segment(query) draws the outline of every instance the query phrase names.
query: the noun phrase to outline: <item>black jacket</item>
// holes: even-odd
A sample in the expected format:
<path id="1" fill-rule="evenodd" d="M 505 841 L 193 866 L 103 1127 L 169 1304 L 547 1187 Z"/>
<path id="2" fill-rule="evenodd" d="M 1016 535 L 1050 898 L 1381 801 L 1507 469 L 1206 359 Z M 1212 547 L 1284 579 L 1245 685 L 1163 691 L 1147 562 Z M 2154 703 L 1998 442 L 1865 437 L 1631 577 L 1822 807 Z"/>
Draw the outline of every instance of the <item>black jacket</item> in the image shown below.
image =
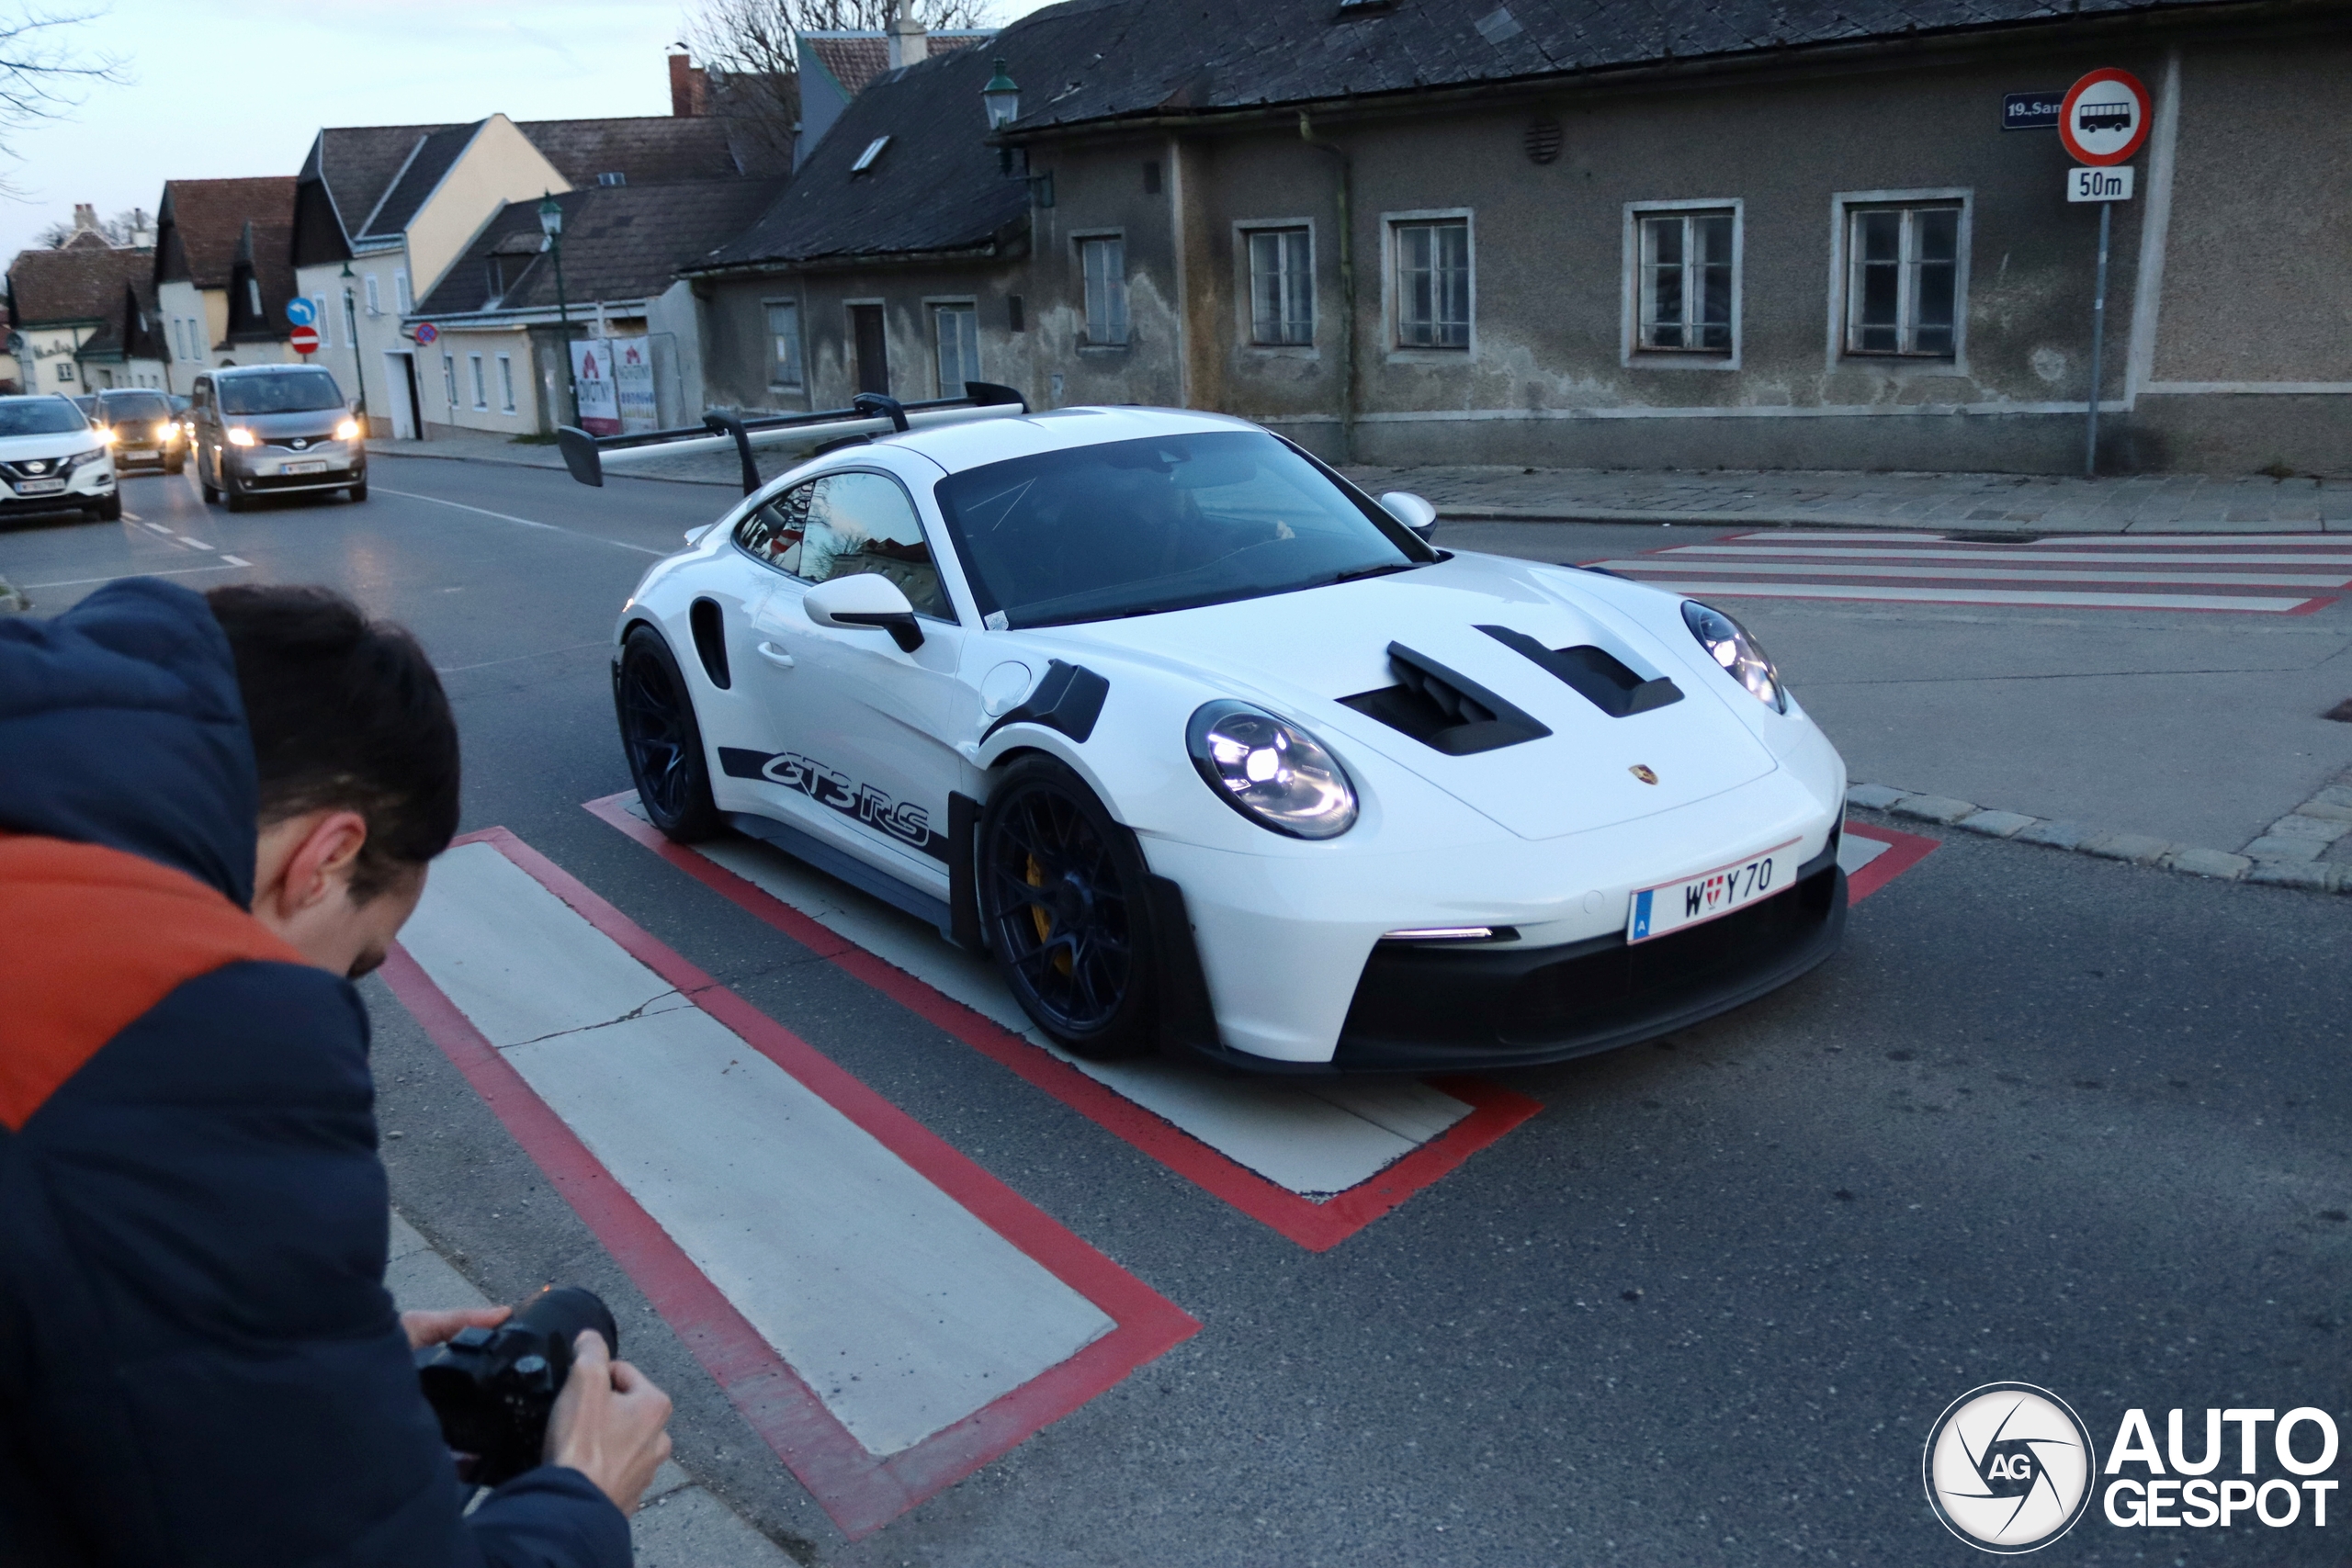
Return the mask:
<path id="1" fill-rule="evenodd" d="M 454 1476 L 383 1281 L 388 1245 L 388 1187 L 376 1153 L 366 1011 L 348 982 L 305 964 L 248 915 L 255 852 L 255 770 L 227 641 L 198 595 L 147 579 L 109 585 L 53 621 L 0 620 L 0 1563 L 247 1568 L 474 1565 L 625 1568 L 631 1558 L 627 1520 L 581 1472 L 548 1466 L 516 1479 L 463 1519 Z"/>

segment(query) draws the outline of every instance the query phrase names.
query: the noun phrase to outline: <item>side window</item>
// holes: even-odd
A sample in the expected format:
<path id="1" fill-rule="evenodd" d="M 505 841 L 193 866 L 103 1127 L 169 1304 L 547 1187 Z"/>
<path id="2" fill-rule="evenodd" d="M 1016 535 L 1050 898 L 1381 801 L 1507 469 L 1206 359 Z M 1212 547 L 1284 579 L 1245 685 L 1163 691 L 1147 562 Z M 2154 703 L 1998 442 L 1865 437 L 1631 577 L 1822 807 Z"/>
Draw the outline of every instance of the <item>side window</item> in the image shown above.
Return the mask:
<path id="1" fill-rule="evenodd" d="M 752 509 L 737 525 L 735 542 L 751 555 L 786 572 L 798 574 L 810 500 L 818 480 L 790 488 Z"/>
<path id="2" fill-rule="evenodd" d="M 894 481 L 876 473 L 851 472 L 829 475 L 789 489 L 749 513 L 736 527 L 736 542 L 752 556 L 813 584 L 865 572 L 883 576 L 899 585 L 916 612 L 945 621 L 955 618 L 919 518 L 902 489 Z"/>

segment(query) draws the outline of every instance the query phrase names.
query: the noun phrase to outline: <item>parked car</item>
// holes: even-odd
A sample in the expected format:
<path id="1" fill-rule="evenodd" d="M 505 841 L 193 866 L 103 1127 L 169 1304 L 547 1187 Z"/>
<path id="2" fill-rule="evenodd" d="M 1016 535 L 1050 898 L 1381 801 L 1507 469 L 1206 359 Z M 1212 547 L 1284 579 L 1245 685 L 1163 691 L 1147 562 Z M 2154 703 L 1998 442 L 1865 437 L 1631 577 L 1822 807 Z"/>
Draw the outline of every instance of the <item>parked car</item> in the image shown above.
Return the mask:
<path id="1" fill-rule="evenodd" d="M 115 521 L 121 517 L 121 505 L 108 445 L 72 400 L 56 394 L 0 396 L 0 516 L 80 508 L 99 520 Z"/>
<path id="2" fill-rule="evenodd" d="M 174 475 L 182 471 L 187 447 L 187 435 L 165 394 L 157 390 L 117 389 L 98 393 L 96 423 L 110 433 L 114 461 L 119 473 L 133 467 L 153 468 Z"/>
<path id="3" fill-rule="evenodd" d="M 856 412 L 742 421 L 734 438 L 826 444 L 649 570 L 616 619 L 613 670 L 622 746 L 649 819 L 680 840 L 732 829 L 768 840 L 989 954 L 1029 1017 L 1067 1049 L 1094 1058 L 1174 1049 L 1258 1073 L 1408 1072 L 1531 1066 L 1651 1039 L 1758 998 L 1829 957 L 1844 930 L 1844 763 L 1743 628 L 1718 609 L 1611 574 L 1433 547 L 1434 508 L 1402 491 L 1374 500 L 1293 443 L 1238 418 L 1157 408 L 1074 408 L 1031 414 L 1009 389 L 979 388 L 965 407 L 862 397 Z M 725 442 L 695 432 L 599 439 L 563 430 L 567 466 L 589 483 L 631 453 Z"/>
<path id="4" fill-rule="evenodd" d="M 200 489 L 208 504 L 224 502 L 232 512 L 243 511 L 257 495 L 345 489 L 355 502 L 367 497 L 366 449 L 360 428 L 332 374 L 321 367 L 286 365 L 225 367 L 199 374 L 192 389 L 193 450 Z"/>

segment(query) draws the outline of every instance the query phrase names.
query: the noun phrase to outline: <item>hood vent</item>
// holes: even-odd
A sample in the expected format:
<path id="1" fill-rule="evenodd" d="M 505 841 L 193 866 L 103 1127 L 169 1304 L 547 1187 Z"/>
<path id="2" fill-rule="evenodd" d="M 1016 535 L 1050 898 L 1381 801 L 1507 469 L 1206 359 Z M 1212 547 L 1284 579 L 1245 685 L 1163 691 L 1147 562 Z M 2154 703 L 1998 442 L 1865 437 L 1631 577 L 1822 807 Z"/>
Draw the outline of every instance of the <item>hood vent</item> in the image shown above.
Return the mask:
<path id="1" fill-rule="evenodd" d="M 1547 737 L 1553 732 L 1536 719 L 1483 686 L 1428 658 L 1392 641 L 1387 649 L 1398 684 L 1338 699 L 1342 704 L 1449 756 L 1469 755 Z"/>
<path id="2" fill-rule="evenodd" d="M 1589 645 L 1552 650 L 1524 633 L 1498 626 L 1480 626 L 1476 628 L 1525 657 L 1575 690 L 1611 717 L 1624 717 L 1657 709 L 1682 700 L 1684 694 L 1669 677 L 1645 679 L 1605 650 Z"/>

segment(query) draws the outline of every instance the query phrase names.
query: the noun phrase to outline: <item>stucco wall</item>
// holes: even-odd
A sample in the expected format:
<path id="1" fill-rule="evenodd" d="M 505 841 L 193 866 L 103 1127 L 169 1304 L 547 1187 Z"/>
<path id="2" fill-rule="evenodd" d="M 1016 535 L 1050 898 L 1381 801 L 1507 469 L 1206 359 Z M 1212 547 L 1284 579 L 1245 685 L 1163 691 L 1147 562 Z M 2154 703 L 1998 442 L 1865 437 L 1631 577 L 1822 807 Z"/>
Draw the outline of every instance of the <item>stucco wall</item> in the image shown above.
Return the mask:
<path id="1" fill-rule="evenodd" d="M 573 187 L 503 114 L 489 118 L 407 227 L 405 237 L 414 299 L 426 298 L 447 269 L 505 202 L 537 200 L 547 192 L 567 192 Z M 389 275 L 383 281 L 385 309 L 393 309 Z"/>

